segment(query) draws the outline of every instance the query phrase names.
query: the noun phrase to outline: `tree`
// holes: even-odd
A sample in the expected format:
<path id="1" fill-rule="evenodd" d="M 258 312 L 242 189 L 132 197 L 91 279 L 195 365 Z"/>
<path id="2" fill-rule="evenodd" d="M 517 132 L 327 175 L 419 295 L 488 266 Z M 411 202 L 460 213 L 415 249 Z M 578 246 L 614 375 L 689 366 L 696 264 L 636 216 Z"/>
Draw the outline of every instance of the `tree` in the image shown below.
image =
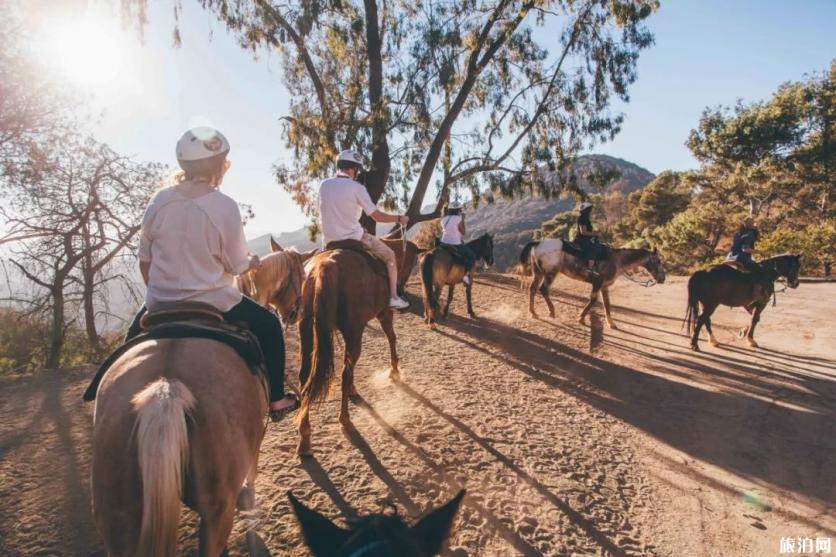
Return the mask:
<path id="1" fill-rule="evenodd" d="M 365 182 L 373 200 L 405 209 L 413 224 L 439 217 L 451 188 L 466 187 L 476 192 L 486 186 L 503 192 L 527 190 L 551 192 L 561 184 L 539 180 L 537 168 L 564 169 L 581 147 L 617 134 L 623 117 L 608 110 L 612 96 L 628 101 L 628 87 L 636 78 L 636 64 L 640 51 L 652 44 L 652 36 L 642 24 L 658 5 L 657 0 L 465 0 L 457 2 L 379 2 L 375 0 L 228 1 L 202 0 L 202 5 L 216 15 L 238 38 L 244 49 L 275 48 L 284 56 L 285 83 L 291 98 L 290 113 L 283 117 L 285 139 L 300 164 L 276 167 L 277 180 L 311 213 L 311 181 L 326 175 L 338 150 L 351 147 L 370 153 L 370 169 Z M 439 191 L 434 210 L 421 215 L 421 206 L 434 179 Z M 140 21 L 147 0 L 125 0 Z M 438 173 L 440 159 L 448 159 L 450 172 Z M 538 37 L 557 43 L 550 51 Z"/>
<path id="2" fill-rule="evenodd" d="M 33 313 L 45 311 L 50 315 L 49 346 L 46 367 L 56 367 L 60 364 L 65 330 L 68 325 L 67 310 L 69 304 L 80 303 L 83 310 L 88 341 L 95 350 L 99 347 L 94 298 L 101 295 L 107 282 L 125 277 L 108 272 L 110 264 L 135 241 L 143 209 L 153 191 L 162 181 L 162 166 L 155 164 L 142 164 L 118 155 L 106 146 L 91 139 L 69 135 L 56 145 L 50 140 L 43 145 L 32 144 L 24 163 L 7 168 L 4 175 L 7 186 L 0 194 L 3 202 L 0 213 L 6 224 L 8 237 L 17 239 L 11 246 L 9 263 L 43 294 L 29 294 L 12 300 L 27 305 Z"/>
<path id="3" fill-rule="evenodd" d="M 632 192 L 627 199 L 624 217 L 614 225 L 614 235 L 619 241 L 629 242 L 639 237 L 648 239 L 653 230 L 668 223 L 674 216 L 687 208 L 692 198 L 692 187 L 687 179 L 680 172 L 664 171 L 643 188 Z"/>

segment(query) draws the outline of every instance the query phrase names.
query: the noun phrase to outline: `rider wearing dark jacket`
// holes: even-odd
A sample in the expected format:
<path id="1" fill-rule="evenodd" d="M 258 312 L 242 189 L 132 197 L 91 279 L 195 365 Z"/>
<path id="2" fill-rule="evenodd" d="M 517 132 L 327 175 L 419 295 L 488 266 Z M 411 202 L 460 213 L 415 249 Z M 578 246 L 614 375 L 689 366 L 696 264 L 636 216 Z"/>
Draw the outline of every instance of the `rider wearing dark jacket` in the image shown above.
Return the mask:
<path id="1" fill-rule="evenodd" d="M 597 233 L 594 232 L 590 217 L 593 205 L 589 202 L 583 202 L 580 207 L 580 210 L 576 225 L 577 226 L 575 241 L 579 246 L 583 253 L 582 258 L 588 262 L 589 269 L 591 274 L 597 274 L 595 267 L 603 246 L 599 242 Z"/>
<path id="2" fill-rule="evenodd" d="M 740 263 L 748 270 L 753 273 L 758 274 L 763 272 L 762 267 L 752 259 L 756 241 L 759 237 L 759 231 L 755 228 L 751 217 L 747 217 L 741 224 L 734 236 L 732 246 L 726 258 L 727 261 L 735 261 Z"/>

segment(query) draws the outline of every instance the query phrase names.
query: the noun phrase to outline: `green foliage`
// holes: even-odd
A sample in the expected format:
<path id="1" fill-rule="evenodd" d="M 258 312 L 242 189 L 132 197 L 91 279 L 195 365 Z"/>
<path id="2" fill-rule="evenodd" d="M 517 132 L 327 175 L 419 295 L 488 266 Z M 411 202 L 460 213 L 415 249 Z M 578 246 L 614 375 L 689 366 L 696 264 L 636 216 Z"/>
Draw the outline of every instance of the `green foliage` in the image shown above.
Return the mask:
<path id="1" fill-rule="evenodd" d="M 722 251 L 718 251 L 720 240 L 739 222 L 739 218 L 729 215 L 725 207 L 713 201 L 704 203 L 698 202 L 692 204 L 685 210 L 674 216 L 668 223 L 651 231 L 649 237 L 651 242 L 663 255 L 666 267 L 675 272 L 687 272 L 717 261 L 723 257 Z"/>
<path id="2" fill-rule="evenodd" d="M 578 216 L 576 211 L 565 211 L 559 213 L 554 217 L 548 221 L 546 221 L 542 224 L 541 229 L 535 232 L 535 239 L 540 240 L 546 238 L 552 238 L 569 239 L 573 238 L 576 230 L 576 223 Z"/>
<path id="3" fill-rule="evenodd" d="M 832 265 L 836 260 L 836 224 L 832 222 L 814 223 L 806 228 L 794 230 L 784 227 L 775 229 L 764 235 L 757 244 L 758 252 L 769 256 L 784 253 L 803 253 L 802 262 L 802 274 L 817 274 L 830 275 Z"/>

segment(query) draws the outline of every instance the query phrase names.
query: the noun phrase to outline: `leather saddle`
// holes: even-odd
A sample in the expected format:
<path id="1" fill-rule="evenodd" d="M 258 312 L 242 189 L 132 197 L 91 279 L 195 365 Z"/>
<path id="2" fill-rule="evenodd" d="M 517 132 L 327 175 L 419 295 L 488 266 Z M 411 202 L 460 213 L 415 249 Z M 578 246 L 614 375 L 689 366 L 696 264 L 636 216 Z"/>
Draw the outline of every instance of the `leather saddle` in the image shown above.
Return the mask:
<path id="1" fill-rule="evenodd" d="M 751 274 L 751 270 L 746 267 L 741 263 L 735 260 L 727 260 L 722 263 L 722 265 L 725 265 L 740 272 L 744 274 Z"/>
<path id="2" fill-rule="evenodd" d="M 115 361 L 131 348 L 141 343 L 151 340 L 193 338 L 204 338 L 224 343 L 234 349 L 244 360 L 254 374 L 266 375 L 262 350 L 254 334 L 244 324 L 233 324 L 225 322 L 221 313 L 215 308 L 207 304 L 192 302 L 177 302 L 164 305 L 158 309 L 143 316 L 141 322 L 143 332 L 123 344 L 110 354 L 100 366 L 83 396 L 83 401 L 91 401 L 95 399 L 97 390 L 102 378 Z"/>
<path id="3" fill-rule="evenodd" d="M 329 251 L 344 250 L 356 252 L 364 256 L 375 272 L 388 280 L 388 272 L 385 263 L 370 253 L 362 243 L 357 240 L 348 239 L 344 240 L 333 241 L 326 244 L 324 251 Z"/>
<path id="4" fill-rule="evenodd" d="M 453 263 L 465 266 L 467 262 L 466 258 L 462 256 L 456 246 L 447 244 L 439 243 L 437 247 L 448 252 L 453 259 Z"/>

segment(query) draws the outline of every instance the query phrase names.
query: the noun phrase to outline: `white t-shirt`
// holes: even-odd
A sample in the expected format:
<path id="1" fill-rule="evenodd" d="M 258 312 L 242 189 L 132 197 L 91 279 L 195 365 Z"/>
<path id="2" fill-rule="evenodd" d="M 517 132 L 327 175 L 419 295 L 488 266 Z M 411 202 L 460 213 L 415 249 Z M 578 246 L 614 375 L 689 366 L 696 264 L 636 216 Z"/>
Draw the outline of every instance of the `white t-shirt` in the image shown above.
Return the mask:
<path id="1" fill-rule="evenodd" d="M 442 243 L 450 245 L 461 245 L 463 241 L 462 235 L 459 229 L 459 224 L 461 223 L 462 219 L 461 215 L 447 215 L 442 218 L 441 221 L 443 231 L 441 241 Z"/>
<path id="2" fill-rule="evenodd" d="M 348 239 L 358 240 L 362 238 L 364 230 L 359 221 L 363 211 L 369 216 L 376 211 L 377 207 L 370 197 L 365 187 L 347 176 L 338 175 L 322 181 L 319 190 L 319 209 L 321 228 L 324 243 Z"/>
<path id="3" fill-rule="evenodd" d="M 140 235 L 139 260 L 151 263 L 146 294 L 146 305 L 152 312 L 161 302 L 192 301 L 210 304 L 225 313 L 242 300 L 242 294 L 234 285 L 234 276 L 247 270 L 249 265 L 249 251 L 246 243 L 240 212 L 237 205 L 231 198 L 208 186 L 186 182 L 180 185 L 163 189 L 155 195 L 145 212 Z"/>

